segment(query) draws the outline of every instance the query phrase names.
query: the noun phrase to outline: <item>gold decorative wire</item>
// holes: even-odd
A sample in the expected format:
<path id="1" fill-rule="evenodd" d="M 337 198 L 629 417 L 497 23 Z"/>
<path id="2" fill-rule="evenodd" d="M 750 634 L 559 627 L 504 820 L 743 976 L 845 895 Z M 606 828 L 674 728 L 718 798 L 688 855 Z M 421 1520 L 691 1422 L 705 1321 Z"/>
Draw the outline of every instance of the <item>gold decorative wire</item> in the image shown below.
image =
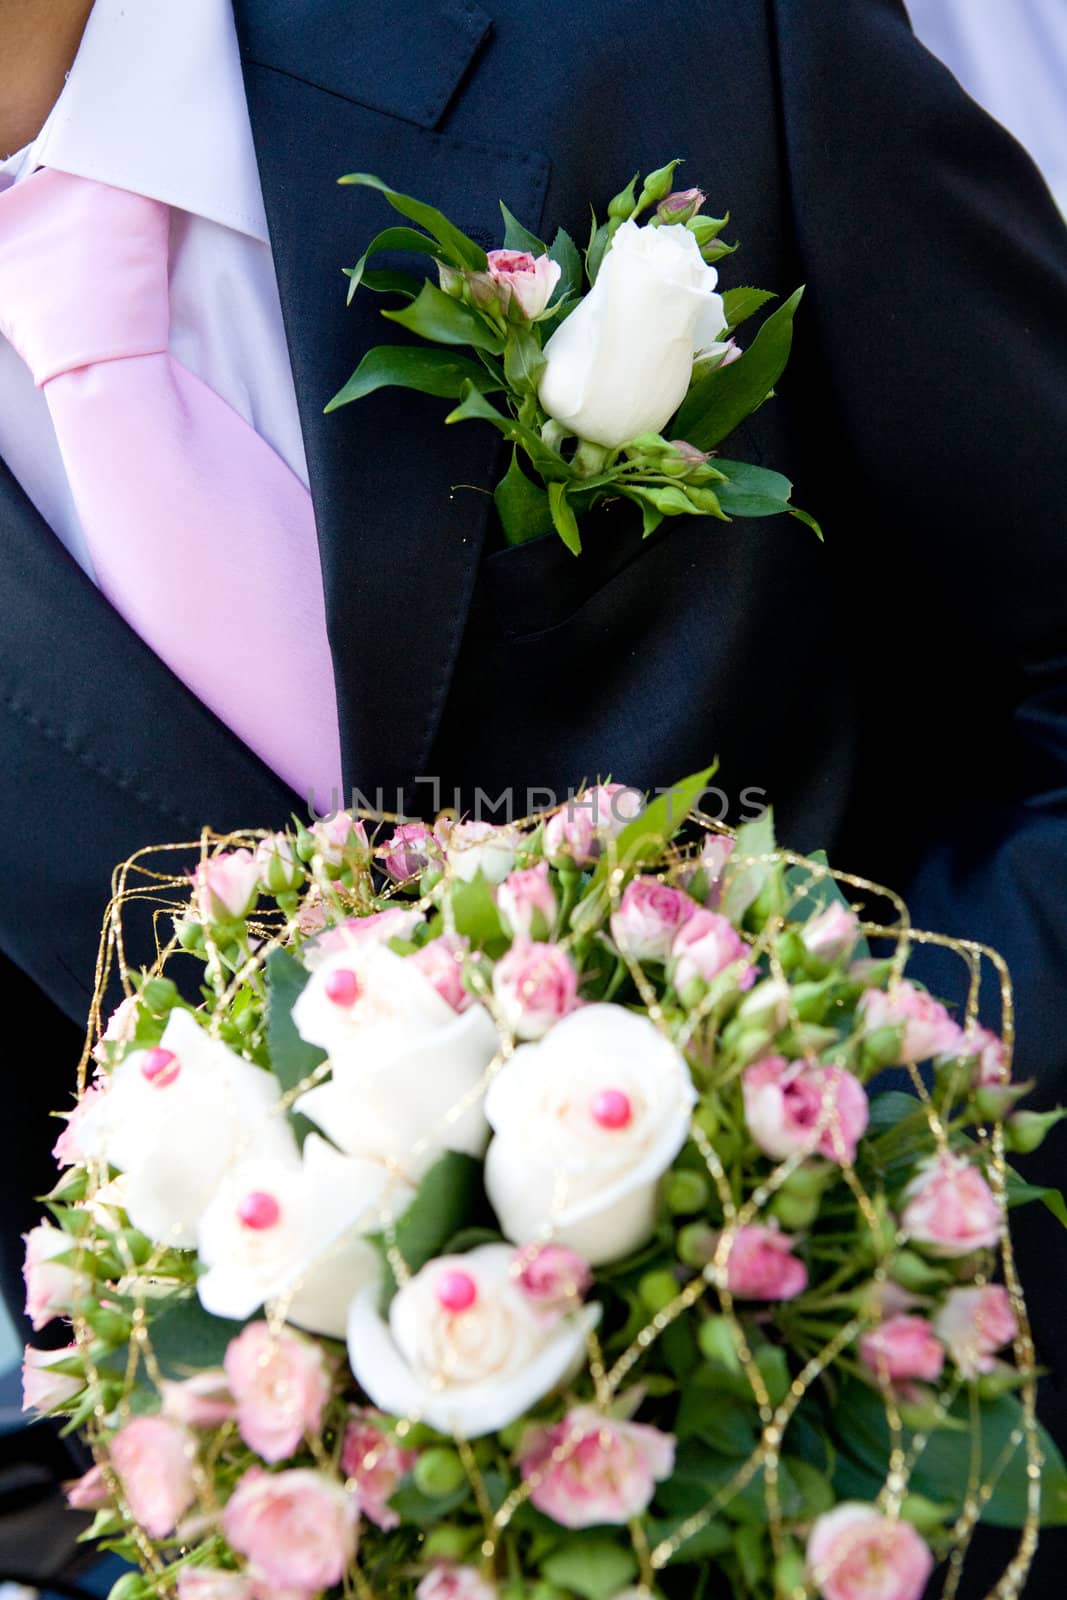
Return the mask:
<path id="1" fill-rule="evenodd" d="M 653 1595 L 657 1574 L 758 1475 L 763 1477 L 769 1538 L 776 1559 L 785 1550 L 788 1530 L 782 1515 L 779 1487 L 783 1447 L 790 1422 L 808 1392 L 872 1322 L 870 1315 L 855 1314 L 803 1365 L 782 1401 L 773 1403 L 727 1285 L 727 1265 L 737 1230 L 755 1219 L 803 1160 L 803 1152 L 779 1163 L 744 1204 L 738 1205 L 713 1142 L 695 1121 L 691 1133 L 723 1212 L 724 1225 L 713 1260 L 640 1330 L 628 1348 L 608 1366 L 595 1333 L 588 1334 L 588 1370 L 595 1408 L 605 1415 L 642 1357 L 684 1313 L 706 1298 L 729 1328 L 739 1365 L 750 1387 L 761 1430 L 757 1446 L 707 1504 L 650 1547 L 642 1520 L 631 1522 L 629 1533 L 642 1592 Z M 199 840 L 144 848 L 116 869 L 102 931 L 86 1040 L 78 1071 L 78 1095 L 86 1090 L 93 1052 L 104 1031 L 103 1002 L 116 973 L 126 996 L 136 993 L 123 920 L 132 906 L 150 909 L 156 945 L 149 975 L 164 975 L 179 947 L 173 923 L 190 912 L 189 859 L 255 845 L 268 835 L 255 830 L 218 834 L 206 828 Z M 895 921 L 862 921 L 865 936 L 892 944 L 892 982 L 901 977 L 912 944 L 935 944 L 958 955 L 968 974 L 964 1024 L 977 1020 L 983 962 L 996 975 L 1008 1081 L 1014 1034 L 1012 987 L 1006 964 L 996 951 L 978 943 L 914 929 L 903 900 L 883 885 L 784 849 L 751 856 L 734 849 L 729 869 L 782 865 L 803 871 L 795 898 L 828 881 L 850 896 L 891 906 Z M 978 1128 L 977 1139 L 1002 1216 L 1000 1263 L 1017 1327 L 1013 1353 L 1020 1376 L 1022 1422 L 1010 1445 L 1026 1452 L 1027 1512 L 1015 1555 L 987 1593 L 987 1600 L 1017 1600 L 1030 1568 L 1040 1527 L 1042 1459 L 1036 1421 L 1036 1373 L 1033 1345 L 1008 1225 L 1007 1168 L 1002 1125 Z M 99 1403 L 85 1425 L 106 1483 L 134 1539 L 143 1569 L 156 1593 L 168 1593 L 190 1551 L 166 1554 L 133 1518 L 106 1449 L 115 1414 L 125 1419 L 139 1370 L 158 1388 L 162 1379 L 152 1346 L 149 1306 L 166 1286 L 166 1248 L 160 1245 L 139 1265 L 117 1234 L 123 1257 L 120 1290 L 134 1301 L 128 1363 L 118 1407 Z M 487 1574 L 494 1575 L 506 1529 L 548 1471 L 569 1458 L 582 1436 L 578 1429 L 561 1440 L 540 1472 L 525 1479 L 495 1509 L 474 1448 L 464 1439 L 455 1440 L 483 1523 L 480 1553 Z M 208 936 L 206 970 L 216 1000 L 210 1010 L 213 1029 L 240 988 L 261 974 L 268 956 L 298 934 L 298 916 L 272 912 L 249 920 L 255 941 L 238 973 L 227 974 Z M 911 1474 L 933 1430 L 914 1435 L 906 1454 L 901 1417 L 887 1375 L 880 1375 L 890 1443 L 886 1477 L 877 1503 L 888 1517 L 899 1517 Z M 955 1527 L 942 1596 L 954 1600 L 973 1531 L 1008 1461 L 1002 1458 L 985 1477 L 975 1468 Z M 684 1052 L 713 1011 L 712 996 L 681 1022 L 667 1020 L 647 975 L 635 961 L 625 957 L 630 976 L 653 1023 Z M 383 904 L 369 872 L 351 890 L 338 887 L 317 856 L 309 866 L 313 892 L 337 919 Z M 872 1239 L 875 1284 L 885 1283 L 887 1253 L 903 1238 L 887 1239 L 884 1219 L 842 1150 L 840 1168 Z M 498 1026 L 501 1047 L 482 1080 L 444 1120 L 448 1121 L 479 1099 L 515 1046 L 497 1012 L 485 973 L 467 970 Z M 651 868 L 664 883 L 680 883 L 695 862 L 695 851 L 667 845 Z M 390 1265 L 399 1285 L 412 1275 L 398 1244 L 395 1215 L 386 1208 L 378 1220 Z M 95 1393 L 104 1377 L 93 1356 L 93 1331 L 83 1315 L 74 1317 L 76 1342 Z M 206 1526 L 216 1525 L 219 1514 L 209 1465 L 197 1462 L 194 1475 Z M 773 941 L 788 920 L 788 906 L 751 943 L 779 977 Z M 629 874 L 609 842 L 608 907 L 617 908 Z M 920 1076 L 912 1073 L 936 1146 L 945 1148 L 947 1136 Z M 345 1578 L 344 1591 L 363 1600 L 375 1600 L 375 1590 L 357 1560 Z M 282 1098 L 283 1112 L 329 1071 L 325 1064 Z M 735 831 L 697 811 L 690 818 L 709 832 L 736 840 Z M 781 1600 L 811 1600 L 817 1591 L 811 1578 L 795 1585 Z M 277 1331 L 284 1322 L 289 1297 L 266 1308 L 268 1324 Z M 86 1205 L 96 1201 L 109 1175 L 92 1167 Z M 945 1416 L 960 1387 L 956 1382 L 936 1396 L 936 1414 Z M 399 1418 L 395 1433 L 402 1442 L 421 1419 Z M 429 911 L 435 900 L 403 903 Z M 577 940 L 573 930 L 559 939 L 566 948 Z M 364 822 L 402 821 L 364 814 Z"/>

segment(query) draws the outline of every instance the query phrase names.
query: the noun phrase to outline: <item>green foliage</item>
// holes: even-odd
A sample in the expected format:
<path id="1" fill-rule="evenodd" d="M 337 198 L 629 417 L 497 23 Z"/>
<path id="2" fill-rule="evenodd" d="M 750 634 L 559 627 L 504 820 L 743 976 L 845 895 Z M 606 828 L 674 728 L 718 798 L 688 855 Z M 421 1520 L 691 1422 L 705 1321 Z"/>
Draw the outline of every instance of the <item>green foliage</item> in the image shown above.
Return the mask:
<path id="1" fill-rule="evenodd" d="M 769 396 L 785 368 L 791 348 L 793 319 L 803 293 L 803 288 L 797 290 L 762 325 L 755 339 L 739 360 L 715 369 L 692 385 L 672 425 L 672 435 L 686 439 L 700 450 L 710 450 L 729 434 Z"/>
<path id="2" fill-rule="evenodd" d="M 197 1372 L 221 1366 L 228 1344 L 241 1330 L 243 1324 L 210 1315 L 201 1305 L 199 1299 L 194 1295 L 171 1296 L 162 1309 L 152 1316 L 150 1332 L 151 1346 L 163 1377 L 179 1379 Z"/>
<path id="3" fill-rule="evenodd" d="M 630 1584 L 636 1575 L 636 1562 L 632 1550 L 608 1539 L 586 1536 L 569 1540 L 541 1563 L 541 1570 L 545 1579 L 587 1600 L 609 1600 Z"/>
<path id="4" fill-rule="evenodd" d="M 274 949 L 267 958 L 266 971 L 268 990 L 267 1021 L 267 1039 L 272 1069 L 284 1090 L 291 1091 L 306 1079 L 327 1057 L 320 1047 L 310 1044 L 301 1037 L 292 1021 L 292 1010 L 309 977 L 307 970 L 285 949 Z"/>
<path id="5" fill-rule="evenodd" d="M 413 1274 L 442 1251 L 451 1238 L 476 1219 L 484 1208 L 481 1163 L 469 1156 L 450 1151 L 440 1156 L 423 1178 L 414 1199 L 396 1224 L 396 1243 L 403 1259 Z"/>
<path id="6" fill-rule="evenodd" d="M 384 317 L 411 332 L 429 340 L 450 345 L 466 345 L 498 355 L 504 351 L 505 337 L 484 317 L 461 301 L 445 293 L 432 281 L 426 280 L 416 300 L 402 309 L 382 311 Z"/>
<path id="7" fill-rule="evenodd" d="M 483 392 L 501 389 L 503 385 L 493 374 L 473 360 L 445 349 L 417 346 L 378 346 L 367 352 L 351 378 L 324 408 L 328 413 L 387 386 L 404 387 L 442 398 L 459 398 L 467 382 Z"/>
<path id="8" fill-rule="evenodd" d="M 478 244 L 460 231 L 437 209 L 391 188 L 373 174 L 353 173 L 339 179 L 340 184 L 367 187 L 380 191 L 395 210 L 427 231 L 439 243 L 441 255 L 454 265 L 474 270 L 485 270 L 487 263 L 486 253 Z"/>
<path id="9" fill-rule="evenodd" d="M 494 491 L 494 500 L 508 543 L 515 546 L 552 532 L 554 525 L 546 491 L 533 483 L 522 470 L 519 464 L 517 450 L 513 450 L 511 462 L 507 472 Z"/>

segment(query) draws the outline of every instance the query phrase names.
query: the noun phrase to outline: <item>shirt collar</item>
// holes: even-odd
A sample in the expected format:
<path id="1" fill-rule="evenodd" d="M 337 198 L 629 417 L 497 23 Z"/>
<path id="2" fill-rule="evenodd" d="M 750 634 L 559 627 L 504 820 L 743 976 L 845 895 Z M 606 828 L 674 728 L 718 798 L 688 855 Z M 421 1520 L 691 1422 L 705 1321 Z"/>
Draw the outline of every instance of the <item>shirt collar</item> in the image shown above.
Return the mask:
<path id="1" fill-rule="evenodd" d="M 33 145 L 24 171 L 45 165 L 141 194 L 267 242 L 268 233 L 230 0 L 95 0 L 72 71 L 48 119 Z"/>

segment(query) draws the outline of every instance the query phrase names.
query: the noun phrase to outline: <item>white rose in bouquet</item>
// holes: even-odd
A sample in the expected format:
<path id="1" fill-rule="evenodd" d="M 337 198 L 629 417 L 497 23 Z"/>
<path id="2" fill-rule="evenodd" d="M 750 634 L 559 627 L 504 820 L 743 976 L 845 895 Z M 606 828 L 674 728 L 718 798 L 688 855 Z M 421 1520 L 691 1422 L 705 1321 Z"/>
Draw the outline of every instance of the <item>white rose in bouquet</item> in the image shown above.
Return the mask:
<path id="1" fill-rule="evenodd" d="M 180 1249 L 195 1244 L 197 1224 L 227 1171 L 253 1154 L 297 1162 L 297 1147 L 282 1108 L 279 1080 L 211 1037 L 189 1011 L 173 1010 L 158 1046 L 132 1052 L 113 1070 L 104 1093 L 94 1098 L 86 1137 L 111 1165 L 127 1174 L 123 1200 L 131 1222 L 152 1239 Z"/>
<path id="2" fill-rule="evenodd" d="M 216 1316 L 244 1320 L 269 1301 L 282 1301 L 286 1320 L 316 1334 L 343 1339 L 352 1296 L 368 1284 L 376 1294 L 382 1276 L 380 1256 L 364 1235 L 381 1230 L 386 1219 L 401 1214 L 411 1202 L 414 1192 L 379 1163 L 345 1157 L 314 1133 L 306 1139 L 301 1162 L 250 1160 L 227 1176 L 201 1221 L 198 1240 L 200 1259 L 207 1269 L 198 1282 L 198 1294 L 205 1309 Z"/>
<path id="3" fill-rule="evenodd" d="M 696 354 L 713 346 L 725 330 L 726 322 L 715 269 L 704 262 L 695 236 L 684 226 L 641 227 L 630 219 L 618 229 L 593 287 L 545 345 L 546 368 L 540 384 L 540 401 L 545 410 L 571 433 L 608 449 L 616 449 L 645 433 L 660 432 L 683 401 L 690 384 Z"/>
<path id="4" fill-rule="evenodd" d="M 685 1059 L 649 1019 L 611 1004 L 594 1004 L 575 1012 L 556 1025 L 541 1042 L 519 1047 L 489 1087 L 485 1110 L 494 1134 L 486 1160 L 486 1189 L 506 1236 L 517 1242 L 547 1236 L 572 1248 L 594 1265 L 618 1259 L 642 1245 L 654 1230 L 657 1182 L 686 1141 L 696 1097 Z"/>
<path id="5" fill-rule="evenodd" d="M 395 1294 L 386 1323 L 379 1312 L 376 1289 L 366 1289 L 352 1304 L 348 1329 L 349 1360 L 357 1380 L 375 1405 L 391 1415 L 416 1418 L 445 1433 L 475 1438 L 505 1427 L 574 1374 L 585 1356 L 587 1335 L 599 1320 L 600 1308 L 594 1305 L 557 1318 L 546 1318 L 541 1304 L 523 1289 L 514 1251 L 507 1245 L 485 1245 L 464 1255 L 434 1259 Z"/>
<path id="6" fill-rule="evenodd" d="M 334 952 L 320 962 L 293 1009 L 294 1022 L 302 1037 L 328 1051 L 332 1073 L 331 1080 L 304 1093 L 295 1106 L 349 1155 L 392 1161 L 415 1182 L 445 1149 L 480 1156 L 487 1138 L 482 1085 L 500 1042 L 495 1025 L 483 1007 L 474 1003 L 458 1014 L 414 961 L 381 946 L 366 944 Z"/>

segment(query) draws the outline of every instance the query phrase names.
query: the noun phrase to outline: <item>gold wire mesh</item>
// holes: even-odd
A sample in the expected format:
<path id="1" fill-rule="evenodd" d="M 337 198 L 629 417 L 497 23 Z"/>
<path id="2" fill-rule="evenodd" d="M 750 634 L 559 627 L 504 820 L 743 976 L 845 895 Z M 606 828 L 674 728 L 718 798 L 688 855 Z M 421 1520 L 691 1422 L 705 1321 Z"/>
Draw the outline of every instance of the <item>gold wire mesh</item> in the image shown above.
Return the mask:
<path id="1" fill-rule="evenodd" d="M 705 1299 L 725 1320 L 760 1421 L 759 1441 L 728 1482 L 669 1536 L 650 1545 L 640 1518 L 628 1528 L 642 1591 L 653 1594 L 658 1573 L 759 1474 L 763 1478 L 770 1548 L 779 1557 L 787 1541 L 779 1490 L 783 1446 L 791 1420 L 808 1392 L 872 1322 L 861 1313 L 850 1317 L 797 1371 L 783 1400 L 773 1402 L 727 1284 L 727 1265 L 737 1230 L 753 1221 L 805 1158 L 802 1152 L 778 1163 L 740 1206 L 712 1140 L 695 1121 L 691 1133 L 723 1212 L 724 1226 L 712 1261 L 657 1313 L 609 1367 L 594 1330 L 586 1338 L 593 1406 L 605 1415 L 639 1362 L 680 1316 Z M 134 972 L 128 962 L 124 920 L 133 906 L 150 910 L 156 941 L 150 975 L 164 974 L 180 948 L 172 927 L 190 908 L 189 859 L 256 845 L 265 833 L 244 831 L 221 835 L 206 828 L 199 840 L 142 849 L 116 869 L 102 933 L 85 1046 L 78 1070 L 78 1095 L 86 1090 L 93 1049 L 103 1034 L 103 1000 L 116 973 L 126 996 L 135 993 Z M 939 945 L 959 957 L 968 974 L 963 1022 L 977 1019 L 983 961 L 992 967 L 998 987 L 1006 1082 L 1010 1074 L 1014 1016 L 1010 975 L 1000 954 L 984 945 L 913 929 L 905 903 L 885 886 L 786 850 L 753 856 L 734 851 L 731 869 L 780 864 L 803 869 L 805 890 L 829 879 L 858 904 L 886 902 L 896 920 L 861 922 L 865 936 L 891 944 L 893 977 L 901 977 L 911 944 Z M 1041 1449 L 1036 1424 L 1036 1373 L 1033 1345 L 1008 1225 L 1004 1131 L 999 1123 L 975 1131 L 1002 1217 L 999 1262 L 1017 1324 L 1013 1355 L 1020 1374 L 1022 1422 L 1008 1448 L 1026 1453 L 1027 1512 L 1014 1557 L 988 1590 L 987 1600 L 1013 1600 L 1021 1593 L 1037 1543 L 1041 1510 Z M 134 1301 L 132 1338 L 118 1419 L 126 1416 L 140 1369 L 158 1389 L 162 1379 L 152 1346 L 150 1310 L 166 1282 L 166 1249 L 160 1245 L 140 1264 L 125 1249 L 120 1290 Z M 249 946 L 238 971 L 227 973 L 208 929 L 206 971 L 214 1000 L 207 1006 L 213 1032 L 241 986 L 260 980 L 270 951 L 290 944 L 300 932 L 300 913 L 252 917 Z M 475 1452 L 466 1439 L 455 1440 L 483 1523 L 480 1554 L 488 1575 L 495 1570 L 506 1530 L 546 1473 L 574 1453 L 581 1430 L 566 1435 L 543 1467 L 512 1489 L 495 1509 Z M 129 1525 L 143 1569 L 159 1593 L 170 1592 L 186 1552 L 164 1551 L 134 1519 L 106 1450 L 115 1410 L 98 1405 L 86 1428 L 112 1497 Z M 933 1429 L 914 1434 L 908 1452 L 893 1388 L 884 1370 L 879 1376 L 891 1446 L 878 1507 L 895 1519 Z M 944 1600 L 954 1600 L 974 1528 L 1008 1461 L 1006 1456 L 983 1475 L 975 1462 L 941 1588 Z M 333 881 L 317 855 L 308 866 L 312 889 L 331 921 L 380 907 L 387 901 L 367 870 L 350 889 Z M 647 975 L 636 961 L 625 958 L 630 976 L 652 1021 L 684 1052 L 710 1015 L 712 996 L 680 1022 L 668 1020 Z M 876 1262 L 872 1281 L 885 1284 L 888 1248 L 884 1220 L 842 1149 L 840 1167 L 870 1235 Z M 451 1116 L 482 1095 L 515 1046 L 496 1010 L 486 971 L 476 966 L 467 974 L 498 1025 L 501 1047 L 482 1080 Z M 217 1523 L 219 1513 L 210 1454 L 194 1466 L 204 1527 Z M 395 1214 L 387 1207 L 377 1220 L 398 1286 L 411 1276 L 398 1243 Z M 694 850 L 668 846 L 651 870 L 666 883 L 679 882 L 694 860 Z M 773 943 L 792 909 L 789 904 L 751 941 L 755 954 L 768 957 L 772 976 L 782 978 Z M 76 1341 L 92 1385 L 100 1384 L 90 1325 L 79 1315 L 74 1320 Z M 369 1581 L 357 1558 L 343 1581 L 344 1592 L 366 1600 L 387 1600 Z M 912 1068 L 915 1090 L 938 1148 L 948 1139 L 921 1076 Z M 627 872 L 613 855 L 607 883 L 610 910 L 619 905 Z M 813 1600 L 818 1573 L 781 1592 L 781 1600 Z M 283 1111 L 329 1071 L 326 1063 L 282 1098 Z M 961 1387 L 956 1379 L 937 1392 L 935 1415 L 946 1416 Z M 710 833 L 737 838 L 727 826 L 696 811 L 690 818 Z M 267 1321 L 276 1331 L 284 1324 L 289 1297 L 266 1306 Z M 87 1206 L 97 1200 L 109 1174 L 91 1168 Z M 402 1442 L 421 1419 L 399 1418 L 395 1434 Z M 339 1446 L 328 1459 L 319 1444 L 320 1464 L 338 1468 Z M 227 1443 L 224 1429 L 212 1447 L 216 1456 Z M 573 930 L 559 937 L 566 948 L 577 939 Z M 429 897 L 403 904 L 432 908 Z M 449 927 L 448 896 L 442 902 Z"/>

